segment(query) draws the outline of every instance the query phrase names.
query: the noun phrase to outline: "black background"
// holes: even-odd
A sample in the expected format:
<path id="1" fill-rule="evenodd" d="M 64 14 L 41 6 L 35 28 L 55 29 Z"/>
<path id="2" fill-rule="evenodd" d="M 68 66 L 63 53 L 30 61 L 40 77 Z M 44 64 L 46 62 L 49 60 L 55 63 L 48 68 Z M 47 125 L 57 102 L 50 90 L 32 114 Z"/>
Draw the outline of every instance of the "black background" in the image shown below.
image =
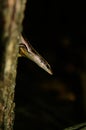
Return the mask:
<path id="1" fill-rule="evenodd" d="M 28 0 L 26 6 L 25 15 L 23 23 L 23 36 L 29 40 L 34 47 L 50 64 L 53 70 L 53 75 L 51 76 L 44 71 L 31 61 L 25 58 L 19 58 L 18 65 L 16 82 L 15 99 L 16 106 L 15 113 L 16 113 L 15 120 L 14 129 L 29 130 L 33 130 L 37 129 L 42 130 L 60 130 L 72 125 L 85 121 L 85 102 L 84 104 L 85 99 L 85 95 L 83 81 L 81 77 L 85 74 L 86 63 L 85 59 L 86 53 L 85 54 L 86 34 L 86 20 L 85 1 L 79 1 L 76 3 L 71 1 L 67 1 L 47 0 Z"/>

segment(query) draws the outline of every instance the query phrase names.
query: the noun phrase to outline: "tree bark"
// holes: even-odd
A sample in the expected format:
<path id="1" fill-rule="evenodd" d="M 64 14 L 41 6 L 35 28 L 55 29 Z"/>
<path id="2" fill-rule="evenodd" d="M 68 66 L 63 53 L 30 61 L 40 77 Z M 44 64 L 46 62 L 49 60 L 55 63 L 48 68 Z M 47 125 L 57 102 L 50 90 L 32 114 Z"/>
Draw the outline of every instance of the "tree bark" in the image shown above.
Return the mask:
<path id="1" fill-rule="evenodd" d="M 23 14 L 25 6 L 26 0 L 0 0 L 0 130 L 11 130 L 13 129 L 14 113 L 14 105 L 15 107 L 14 101 L 15 83 L 16 76 L 17 60 L 19 48 L 18 44 L 19 40 L 18 38 L 22 29 L 21 22 L 22 24 L 23 16 L 24 16 Z"/>

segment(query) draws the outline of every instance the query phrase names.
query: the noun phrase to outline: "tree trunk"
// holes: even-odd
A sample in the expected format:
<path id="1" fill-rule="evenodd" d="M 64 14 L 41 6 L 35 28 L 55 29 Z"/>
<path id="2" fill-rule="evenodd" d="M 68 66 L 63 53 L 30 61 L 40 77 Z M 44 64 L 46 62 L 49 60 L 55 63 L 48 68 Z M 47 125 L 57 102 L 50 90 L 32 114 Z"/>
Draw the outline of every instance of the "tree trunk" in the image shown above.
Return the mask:
<path id="1" fill-rule="evenodd" d="M 15 107 L 14 100 L 15 83 L 16 75 L 17 62 L 18 52 L 18 48 L 19 50 L 18 43 L 19 40 L 18 37 L 20 35 L 21 29 L 21 25 L 23 18 L 23 14 L 25 6 L 25 4 L 26 0 L 0 0 L 0 130 L 11 130 L 13 129 L 14 113 L 14 105 Z"/>

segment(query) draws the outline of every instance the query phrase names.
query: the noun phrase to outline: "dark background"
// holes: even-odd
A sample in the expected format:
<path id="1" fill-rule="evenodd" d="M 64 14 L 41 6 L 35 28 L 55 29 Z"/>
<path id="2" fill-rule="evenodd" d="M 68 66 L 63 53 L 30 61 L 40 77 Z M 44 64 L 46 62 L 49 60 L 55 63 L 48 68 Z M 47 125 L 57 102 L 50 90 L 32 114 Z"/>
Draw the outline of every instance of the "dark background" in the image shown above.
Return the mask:
<path id="1" fill-rule="evenodd" d="M 50 64 L 53 70 L 53 75 L 51 76 L 44 71 L 31 61 L 25 58 L 19 58 L 17 75 L 16 82 L 15 99 L 16 105 L 15 114 L 16 112 L 15 120 L 14 129 L 19 130 L 36 130 L 34 129 L 41 130 L 60 130 L 72 125 L 86 121 L 86 109 L 85 111 L 86 105 L 85 101 L 86 97 L 86 88 L 85 90 L 86 84 L 86 54 L 85 50 L 86 42 L 86 20 L 85 1 L 78 1 L 78 3 L 74 3 L 70 1 L 68 2 L 64 1 L 50 0 L 28 0 L 26 6 L 25 15 L 23 23 L 23 36 L 29 40 L 34 47 Z"/>

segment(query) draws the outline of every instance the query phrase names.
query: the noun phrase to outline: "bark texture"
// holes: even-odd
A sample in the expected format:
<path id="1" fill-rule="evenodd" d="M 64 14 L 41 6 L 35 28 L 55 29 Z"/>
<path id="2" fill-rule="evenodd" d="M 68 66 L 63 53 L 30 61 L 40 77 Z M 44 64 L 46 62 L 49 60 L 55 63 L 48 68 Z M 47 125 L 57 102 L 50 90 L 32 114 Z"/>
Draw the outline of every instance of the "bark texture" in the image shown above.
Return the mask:
<path id="1" fill-rule="evenodd" d="M 21 29 L 21 25 L 23 18 L 23 14 L 25 6 L 26 0 L 0 0 L 0 130 L 11 130 L 13 129 L 14 113 L 14 96 L 15 88 L 16 70 L 17 65 L 18 49 L 18 36 L 20 35 Z"/>

